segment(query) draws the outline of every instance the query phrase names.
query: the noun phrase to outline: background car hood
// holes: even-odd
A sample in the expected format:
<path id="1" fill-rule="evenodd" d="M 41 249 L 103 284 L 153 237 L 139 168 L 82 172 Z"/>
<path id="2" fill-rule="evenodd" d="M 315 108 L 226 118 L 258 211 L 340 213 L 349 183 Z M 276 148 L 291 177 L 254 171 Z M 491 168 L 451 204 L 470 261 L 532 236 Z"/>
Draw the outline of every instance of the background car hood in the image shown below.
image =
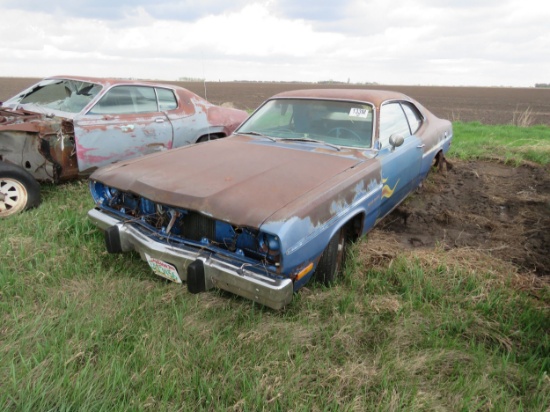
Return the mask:
<path id="1" fill-rule="evenodd" d="M 303 143 L 291 143 L 295 147 L 267 140 L 242 136 L 235 136 L 211 142 L 184 147 L 160 154 L 148 156 L 106 167 L 95 172 L 90 178 L 119 189 L 135 193 L 160 203 L 198 211 L 206 215 L 238 225 L 258 227 L 274 213 L 330 179 L 362 161 L 356 158 L 342 156 L 334 149 L 324 147 L 318 150 L 303 150 Z"/>
<path id="2" fill-rule="evenodd" d="M 32 132 L 44 134 L 56 133 L 59 128 L 59 123 L 64 119 L 72 119 L 68 116 L 65 116 L 66 112 L 62 112 L 64 116 L 49 116 L 45 114 L 20 109 L 18 110 L 13 110 L 0 107 L 0 131 L 15 131 Z"/>

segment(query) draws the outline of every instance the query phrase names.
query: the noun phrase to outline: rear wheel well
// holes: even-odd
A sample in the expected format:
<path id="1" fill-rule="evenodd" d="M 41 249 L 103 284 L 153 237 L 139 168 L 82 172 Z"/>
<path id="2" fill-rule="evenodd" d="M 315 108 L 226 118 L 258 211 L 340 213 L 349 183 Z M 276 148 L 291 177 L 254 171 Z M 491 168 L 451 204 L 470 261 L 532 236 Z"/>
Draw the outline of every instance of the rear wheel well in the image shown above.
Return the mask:
<path id="1" fill-rule="evenodd" d="M 214 140 L 225 137 L 227 136 L 223 133 L 212 133 L 210 134 L 206 134 L 199 137 L 196 141 L 196 143 L 200 143 L 205 142 L 210 140 Z"/>
<path id="2" fill-rule="evenodd" d="M 447 171 L 451 170 L 453 166 L 446 158 L 444 153 L 441 149 L 435 156 L 431 168 L 436 168 L 439 172 L 443 172 L 444 167 L 446 171 Z"/>

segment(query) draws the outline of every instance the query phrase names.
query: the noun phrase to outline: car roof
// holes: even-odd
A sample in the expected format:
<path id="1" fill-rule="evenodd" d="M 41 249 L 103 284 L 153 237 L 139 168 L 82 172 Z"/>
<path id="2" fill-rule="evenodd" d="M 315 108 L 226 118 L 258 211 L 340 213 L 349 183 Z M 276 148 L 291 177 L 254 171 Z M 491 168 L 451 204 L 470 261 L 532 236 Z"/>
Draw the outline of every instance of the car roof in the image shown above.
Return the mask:
<path id="1" fill-rule="evenodd" d="M 182 88 L 173 84 L 132 79 L 114 78 L 107 78 L 91 77 L 83 76 L 61 75 L 47 77 L 46 79 L 63 79 L 81 81 L 99 84 L 105 86 L 120 85 L 124 84 L 125 85 L 133 84 L 134 85 L 143 85 L 156 86 L 170 88 Z"/>
<path id="2" fill-rule="evenodd" d="M 278 98 L 305 98 L 318 99 L 341 100 L 346 100 L 368 102 L 373 104 L 378 107 L 384 102 L 390 100 L 398 100 L 415 101 L 402 93 L 392 91 L 363 89 L 305 89 L 303 90 L 297 90 L 280 93 L 272 97 L 271 99 Z"/>

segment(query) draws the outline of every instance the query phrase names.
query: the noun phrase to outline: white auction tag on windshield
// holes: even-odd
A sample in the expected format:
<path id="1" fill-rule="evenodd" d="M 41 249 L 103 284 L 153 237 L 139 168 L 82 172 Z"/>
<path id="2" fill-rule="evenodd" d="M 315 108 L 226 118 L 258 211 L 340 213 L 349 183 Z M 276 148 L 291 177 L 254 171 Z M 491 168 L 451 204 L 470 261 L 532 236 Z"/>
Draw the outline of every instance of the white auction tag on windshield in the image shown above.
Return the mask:
<path id="1" fill-rule="evenodd" d="M 355 108 L 351 108 L 349 114 L 350 117 L 356 117 L 363 118 L 367 118 L 369 113 L 369 109 Z"/>

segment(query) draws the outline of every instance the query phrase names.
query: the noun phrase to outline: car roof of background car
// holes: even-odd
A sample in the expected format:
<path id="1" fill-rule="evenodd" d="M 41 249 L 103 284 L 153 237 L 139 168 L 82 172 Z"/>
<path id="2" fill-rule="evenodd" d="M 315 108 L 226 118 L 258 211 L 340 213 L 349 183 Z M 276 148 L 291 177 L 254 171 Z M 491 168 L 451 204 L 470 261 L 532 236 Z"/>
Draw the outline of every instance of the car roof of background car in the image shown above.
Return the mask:
<path id="1" fill-rule="evenodd" d="M 176 89 L 188 90 L 181 87 L 172 84 L 160 82 L 155 82 L 144 80 L 131 79 L 117 78 L 108 78 L 92 77 L 84 76 L 62 75 L 48 76 L 44 79 L 65 79 L 70 80 L 83 81 L 92 83 L 96 83 L 104 86 L 121 85 L 144 85 L 164 87 Z"/>
<path id="2" fill-rule="evenodd" d="M 378 107 L 384 102 L 388 100 L 401 100 L 414 101 L 411 98 L 401 93 L 392 91 L 359 89 L 305 89 L 303 90 L 297 90 L 280 93 L 272 97 L 271 99 L 280 98 L 307 98 L 318 99 L 341 100 L 345 100 L 362 101 L 371 103 Z"/>

